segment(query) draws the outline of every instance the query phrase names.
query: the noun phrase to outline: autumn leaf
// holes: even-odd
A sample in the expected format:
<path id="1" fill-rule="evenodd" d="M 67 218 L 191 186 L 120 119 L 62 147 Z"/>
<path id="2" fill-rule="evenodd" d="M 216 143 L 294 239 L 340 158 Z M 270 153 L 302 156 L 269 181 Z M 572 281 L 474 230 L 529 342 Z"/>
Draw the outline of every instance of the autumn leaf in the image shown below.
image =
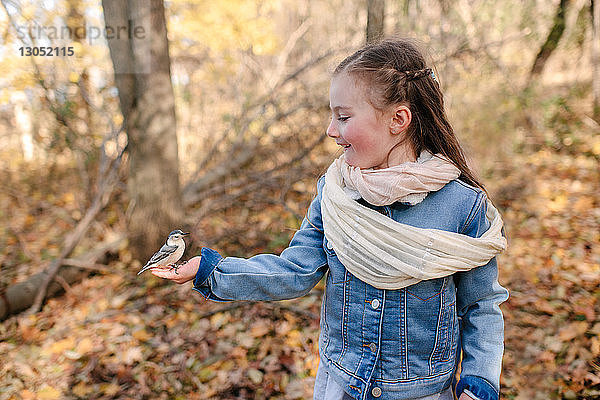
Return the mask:
<path id="1" fill-rule="evenodd" d="M 50 346 L 47 350 L 43 351 L 43 353 L 48 354 L 60 354 L 64 352 L 65 350 L 72 349 L 75 345 L 75 338 L 71 337 L 70 337 L 58 341 L 50 345 Z"/>
<path id="2" fill-rule="evenodd" d="M 72 387 L 71 391 L 77 396 L 81 398 L 85 398 L 91 393 L 95 390 L 94 387 L 83 382 L 79 382 L 78 384 L 73 387 Z"/>
<path id="3" fill-rule="evenodd" d="M 46 385 L 43 385 L 41 389 L 37 391 L 36 395 L 39 400 L 56 400 L 61 398 L 62 397 L 62 393 L 54 387 Z"/>

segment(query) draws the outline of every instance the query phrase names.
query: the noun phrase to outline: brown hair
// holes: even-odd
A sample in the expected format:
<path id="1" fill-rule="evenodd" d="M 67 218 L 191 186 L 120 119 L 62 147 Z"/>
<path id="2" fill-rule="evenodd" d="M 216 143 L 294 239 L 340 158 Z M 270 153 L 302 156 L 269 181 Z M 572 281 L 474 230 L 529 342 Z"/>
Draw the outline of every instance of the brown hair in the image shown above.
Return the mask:
<path id="1" fill-rule="evenodd" d="M 410 39 L 391 38 L 368 44 L 342 61 L 334 71 L 334 76 L 345 72 L 354 76 L 366 87 L 370 102 L 375 108 L 381 111 L 392 105 L 405 104 L 411 109 L 412 120 L 404 140 L 408 140 L 416 155 L 425 149 L 434 154 L 440 153 L 447 157 L 461 172 L 460 179 L 466 183 L 485 190 L 468 166 L 464 154 L 445 113 L 443 95 L 431 69 L 427 67 L 423 56 L 415 44 Z"/>

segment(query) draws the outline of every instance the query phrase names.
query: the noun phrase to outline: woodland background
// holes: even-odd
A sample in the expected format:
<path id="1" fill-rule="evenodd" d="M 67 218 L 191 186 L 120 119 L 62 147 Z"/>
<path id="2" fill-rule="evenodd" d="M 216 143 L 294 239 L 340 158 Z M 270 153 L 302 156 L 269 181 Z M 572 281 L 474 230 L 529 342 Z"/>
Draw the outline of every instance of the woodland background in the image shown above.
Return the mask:
<path id="1" fill-rule="evenodd" d="M 335 143 L 327 139 L 329 78 L 333 68 L 345 56 L 365 42 L 365 35 L 396 34 L 421 39 L 444 91 L 448 114 L 470 160 L 504 217 L 510 247 L 500 258 L 500 281 L 512 295 L 502 307 L 506 322 L 506 345 L 501 394 L 502 399 L 600 398 L 600 110 L 598 1 L 359 0 L 218 0 L 130 0 L 126 1 L 58 0 L 32 1 L 2 0 L 0 14 L 0 341 L 0 399 L 110 399 L 133 398 L 216 399 L 310 399 L 317 363 L 318 314 L 323 282 L 304 298 L 281 302 L 251 303 L 209 303 L 191 291 L 190 285 L 179 286 L 135 273 L 174 226 L 192 231 L 187 258 L 197 254 L 204 244 L 227 255 L 248 256 L 261 252 L 280 252 L 289 242 L 315 192 L 315 181 L 337 155 Z M 92 38 L 88 28 L 106 25 L 147 19 L 151 40 L 136 44 Z M 20 46 L 73 46 L 71 57 L 21 57 Z M 72 27 L 70 38 L 47 38 L 36 27 Z"/>

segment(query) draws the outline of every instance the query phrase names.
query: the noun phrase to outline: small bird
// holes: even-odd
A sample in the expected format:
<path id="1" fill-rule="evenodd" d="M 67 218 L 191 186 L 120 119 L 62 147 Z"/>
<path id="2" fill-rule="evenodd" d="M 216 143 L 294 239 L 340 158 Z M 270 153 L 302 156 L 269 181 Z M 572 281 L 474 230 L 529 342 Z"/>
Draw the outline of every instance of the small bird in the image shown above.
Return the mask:
<path id="1" fill-rule="evenodd" d="M 185 250 L 185 243 L 183 237 L 190 234 L 179 230 L 174 230 L 169 235 L 165 243 L 150 259 L 143 268 L 136 274 L 139 275 L 145 271 L 152 268 L 162 266 L 167 267 L 171 267 L 171 269 L 175 269 L 176 274 L 179 266 L 175 264 L 182 256 Z"/>

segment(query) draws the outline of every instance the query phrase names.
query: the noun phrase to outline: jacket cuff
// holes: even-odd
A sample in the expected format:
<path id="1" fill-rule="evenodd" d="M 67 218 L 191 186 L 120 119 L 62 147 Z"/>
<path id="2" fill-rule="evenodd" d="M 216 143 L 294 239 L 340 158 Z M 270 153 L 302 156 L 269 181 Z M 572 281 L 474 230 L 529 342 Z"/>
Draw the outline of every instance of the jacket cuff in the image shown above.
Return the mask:
<path id="1" fill-rule="evenodd" d="M 461 378 L 456 387 L 455 392 L 458 398 L 466 390 L 471 397 L 475 396 L 477 400 L 499 400 L 499 394 L 495 388 L 486 380 L 480 377 L 468 375 Z"/>
<path id="2" fill-rule="evenodd" d="M 207 295 L 206 291 L 206 282 L 208 278 L 217 266 L 224 258 L 216 251 L 206 247 L 201 248 L 201 259 L 199 267 L 194 280 L 193 289 L 201 293 L 206 296 Z"/>

